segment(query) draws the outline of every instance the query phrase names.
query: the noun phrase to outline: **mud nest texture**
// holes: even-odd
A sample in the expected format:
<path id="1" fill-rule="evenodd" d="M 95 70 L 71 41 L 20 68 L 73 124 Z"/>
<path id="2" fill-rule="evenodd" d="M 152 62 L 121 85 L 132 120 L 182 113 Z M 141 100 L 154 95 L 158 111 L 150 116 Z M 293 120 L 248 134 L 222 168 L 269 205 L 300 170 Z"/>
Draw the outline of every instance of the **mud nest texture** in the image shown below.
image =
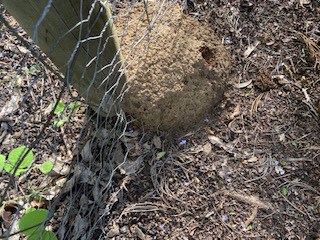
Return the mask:
<path id="1" fill-rule="evenodd" d="M 152 130 L 160 129 L 169 132 L 174 132 L 178 130 L 185 130 L 200 121 L 204 120 L 206 115 L 210 113 L 215 105 L 220 101 L 227 84 L 228 72 L 230 68 L 230 58 L 224 46 L 220 44 L 220 40 L 211 32 L 209 27 L 193 18 L 182 14 L 179 6 L 166 6 L 159 14 L 159 6 L 149 4 L 147 8 L 148 15 L 145 11 L 145 6 L 136 4 L 132 10 L 119 22 L 115 21 L 119 29 L 126 29 L 121 38 L 121 47 L 127 67 L 128 83 L 129 89 L 124 100 L 124 108 L 126 112 L 138 119 L 145 129 Z M 148 28 L 149 22 L 153 22 L 153 27 L 149 32 Z"/>

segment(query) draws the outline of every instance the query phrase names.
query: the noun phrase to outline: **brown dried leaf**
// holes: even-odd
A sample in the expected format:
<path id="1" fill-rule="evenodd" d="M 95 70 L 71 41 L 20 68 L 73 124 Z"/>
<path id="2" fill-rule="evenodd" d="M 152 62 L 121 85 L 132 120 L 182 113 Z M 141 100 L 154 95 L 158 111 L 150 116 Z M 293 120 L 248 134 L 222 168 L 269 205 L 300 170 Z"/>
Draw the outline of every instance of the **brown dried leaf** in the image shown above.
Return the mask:
<path id="1" fill-rule="evenodd" d="M 206 157 L 207 156 L 212 152 L 212 147 L 210 143 L 209 142 L 207 143 L 203 146 L 203 151 Z"/>
<path id="2" fill-rule="evenodd" d="M 254 156 L 252 156 L 252 157 L 248 159 L 243 161 L 244 164 L 253 163 L 258 161 L 258 158 Z"/>
<path id="3" fill-rule="evenodd" d="M 274 44 L 275 42 L 274 38 L 273 40 L 270 41 L 265 44 L 268 46 L 270 46 Z"/>
<path id="4" fill-rule="evenodd" d="M 252 80 L 247 81 L 242 83 L 235 84 L 235 87 L 239 89 L 244 88 L 246 88 L 248 86 L 252 83 Z"/>
<path id="5" fill-rule="evenodd" d="M 117 163 L 118 164 L 120 164 L 124 162 L 125 154 L 124 156 L 123 150 L 121 146 L 121 144 L 122 143 L 118 142 L 114 151 L 113 152 L 113 161 Z"/>
<path id="6" fill-rule="evenodd" d="M 230 120 L 232 120 L 236 117 L 240 115 L 241 111 L 240 113 L 240 103 L 238 103 L 233 112 L 230 116 L 230 118 L 229 116 Z"/>
<path id="7" fill-rule="evenodd" d="M 248 47 L 243 54 L 244 59 L 245 58 L 248 58 L 251 54 L 256 48 L 260 43 L 260 41 L 256 41 L 253 45 L 248 46 Z"/>
<path id="8" fill-rule="evenodd" d="M 143 161 L 143 157 L 141 156 L 139 156 L 136 160 L 132 161 L 133 160 L 126 160 L 122 165 L 121 163 L 120 170 L 121 174 L 124 174 L 129 175 L 133 174 L 137 172 L 141 169 Z"/>
<path id="9" fill-rule="evenodd" d="M 110 232 L 108 232 L 106 237 L 108 238 L 112 238 L 119 235 L 120 233 L 120 228 L 118 224 L 113 224 L 112 228 L 108 231 Z"/>
<path id="10" fill-rule="evenodd" d="M 154 136 L 153 138 L 153 142 L 154 146 L 158 149 L 161 149 L 162 147 L 161 140 L 159 136 Z"/>
<path id="11" fill-rule="evenodd" d="M 49 201 L 53 199 L 59 195 L 61 191 L 61 188 L 59 186 L 55 186 L 45 192 L 43 196 L 44 196 L 45 199 Z"/>
<path id="12" fill-rule="evenodd" d="M 90 222 L 88 219 L 84 218 L 81 217 L 80 213 L 76 216 L 75 220 L 74 224 L 73 224 L 75 228 L 74 231 L 75 235 L 75 239 L 84 239 L 82 238 L 89 226 Z"/>
<path id="13" fill-rule="evenodd" d="M 28 49 L 22 46 L 17 45 L 18 50 L 23 54 L 24 54 L 28 52 Z"/>
<path id="14" fill-rule="evenodd" d="M 284 133 L 283 133 L 279 135 L 279 138 L 280 142 L 285 142 L 285 140 L 286 138 Z"/>
<path id="15" fill-rule="evenodd" d="M 233 147 L 229 144 L 224 143 L 221 139 L 215 136 L 210 135 L 209 137 L 208 135 L 208 137 L 210 141 L 213 145 L 216 145 L 223 149 L 229 153 L 234 153 L 234 147 Z"/>
<path id="16" fill-rule="evenodd" d="M 94 158 L 94 157 L 91 151 L 91 140 L 88 140 L 83 148 L 81 152 L 81 155 L 83 159 L 84 160 L 89 162 L 93 160 Z"/>
<path id="17" fill-rule="evenodd" d="M 15 113 L 19 108 L 20 98 L 21 100 L 20 93 L 17 91 L 19 90 L 14 89 L 14 90 L 9 101 L 6 102 L 4 107 L 2 109 L 0 113 L 0 118 L 2 118 L 11 114 Z"/>
<path id="18" fill-rule="evenodd" d="M 12 220 L 14 219 L 14 215 L 17 211 L 18 210 L 18 206 L 16 204 L 12 203 L 9 203 L 4 206 L 4 207 L 0 209 L 0 219 L 3 224 L 3 225 L 5 229 L 9 229 L 11 224 L 12 224 Z"/>
<path id="19" fill-rule="evenodd" d="M 64 176 L 68 175 L 70 171 L 70 167 L 69 165 L 59 161 L 54 160 L 56 159 L 51 158 L 48 160 L 54 163 L 52 170 L 48 173 L 49 176 L 54 177 L 62 175 Z"/>

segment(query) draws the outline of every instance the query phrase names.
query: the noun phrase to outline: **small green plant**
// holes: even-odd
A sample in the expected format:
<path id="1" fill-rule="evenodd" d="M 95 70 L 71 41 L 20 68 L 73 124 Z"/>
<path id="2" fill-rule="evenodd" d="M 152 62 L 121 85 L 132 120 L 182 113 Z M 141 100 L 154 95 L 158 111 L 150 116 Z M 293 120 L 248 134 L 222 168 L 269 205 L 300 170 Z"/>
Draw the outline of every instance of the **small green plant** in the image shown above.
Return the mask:
<path id="1" fill-rule="evenodd" d="M 54 113 L 57 117 L 58 115 L 58 120 L 56 120 L 54 121 L 54 125 L 58 127 L 62 126 L 64 123 L 69 121 L 73 113 L 80 107 L 80 103 L 71 103 L 67 105 L 59 101 L 54 111 Z M 70 112 L 69 114 L 66 113 L 69 108 Z M 54 107 L 55 105 L 55 103 L 51 103 L 53 104 Z"/>
<path id="2" fill-rule="evenodd" d="M 3 170 L 6 158 L 5 156 L 0 154 L 0 171 L 2 171 Z"/>
<path id="3" fill-rule="evenodd" d="M 34 65 L 29 68 L 27 67 L 23 67 L 22 70 L 25 71 L 26 74 L 34 74 L 36 70 L 39 70 L 40 72 L 41 69 L 39 65 Z"/>
<path id="4" fill-rule="evenodd" d="M 162 151 L 163 152 L 158 152 L 156 155 L 156 156 L 158 160 L 165 156 L 166 152 Z"/>
<path id="5" fill-rule="evenodd" d="M 13 174 L 15 170 L 16 167 L 17 169 L 16 173 L 15 171 L 15 176 L 19 176 L 22 173 L 27 171 L 31 163 L 33 162 L 34 158 L 34 153 L 30 149 L 25 146 L 21 146 L 14 149 L 9 153 L 8 157 L 8 161 L 6 161 L 6 156 L 1 154 L 0 155 L 0 171 L 4 170 L 9 173 Z M 43 163 L 43 164 L 39 169 L 42 173 L 46 174 L 50 172 L 53 168 L 53 164 L 49 161 L 48 161 Z"/>
<path id="6" fill-rule="evenodd" d="M 286 196 L 288 193 L 288 191 L 286 187 L 284 186 L 281 187 L 281 192 L 283 196 Z"/>
<path id="7" fill-rule="evenodd" d="M 18 224 L 20 231 L 22 231 L 28 238 L 28 240 L 36 240 L 40 239 L 45 240 L 58 240 L 58 239 L 55 234 L 51 231 L 49 231 L 45 230 L 45 226 L 44 223 L 46 219 L 48 211 L 45 209 L 41 209 L 29 208 L 31 209 L 27 209 L 25 213 L 19 221 Z"/>
<path id="8" fill-rule="evenodd" d="M 49 161 L 44 162 L 43 164 L 39 169 L 43 174 L 47 174 L 51 171 L 53 167 L 53 163 Z"/>
<path id="9" fill-rule="evenodd" d="M 14 149 L 9 153 L 8 157 L 8 161 L 6 163 L 6 158 L 4 155 L 0 155 L 0 170 L 4 169 L 7 173 L 13 174 L 15 170 L 16 166 L 17 167 L 17 171 L 15 173 L 17 176 L 24 172 L 28 171 L 28 166 L 31 164 L 34 159 L 34 155 L 31 149 L 30 151 L 26 146 L 21 146 Z"/>

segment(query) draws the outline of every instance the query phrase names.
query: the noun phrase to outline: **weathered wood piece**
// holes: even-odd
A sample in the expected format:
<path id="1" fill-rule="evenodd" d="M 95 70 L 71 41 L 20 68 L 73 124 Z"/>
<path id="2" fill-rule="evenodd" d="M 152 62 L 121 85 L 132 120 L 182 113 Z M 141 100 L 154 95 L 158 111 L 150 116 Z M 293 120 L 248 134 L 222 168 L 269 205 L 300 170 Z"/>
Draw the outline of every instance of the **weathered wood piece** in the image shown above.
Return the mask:
<path id="1" fill-rule="evenodd" d="M 52 2 L 45 0 L 3 0 L 3 4 L 10 13 L 48 56 L 64 75 L 67 82 L 73 85 L 93 109 L 97 110 L 101 113 L 110 113 L 110 106 L 116 102 L 121 93 L 125 80 L 125 76 L 121 74 L 120 67 L 122 63 L 119 45 L 112 19 L 110 10 L 107 5 L 103 5 L 98 1 L 60 0 L 53 0 Z M 102 108 L 98 109 L 100 105 Z"/>

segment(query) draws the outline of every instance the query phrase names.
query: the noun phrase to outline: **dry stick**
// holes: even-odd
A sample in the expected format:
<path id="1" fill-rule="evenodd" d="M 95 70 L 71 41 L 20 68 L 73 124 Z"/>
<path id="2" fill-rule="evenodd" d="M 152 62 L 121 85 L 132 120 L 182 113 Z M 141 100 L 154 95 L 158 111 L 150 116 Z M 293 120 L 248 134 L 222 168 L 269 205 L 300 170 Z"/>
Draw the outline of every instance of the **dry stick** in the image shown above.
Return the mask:
<path id="1" fill-rule="evenodd" d="M 306 213 L 301 210 L 291 202 L 283 195 L 281 193 L 281 195 L 285 200 L 287 202 L 295 209 L 304 215 L 308 215 Z"/>
<path id="2" fill-rule="evenodd" d="M 30 152 L 32 149 L 36 147 L 36 146 L 40 141 L 43 136 L 45 131 L 52 119 L 54 115 L 54 112 L 60 100 L 61 99 L 67 85 L 65 82 L 64 84 L 61 91 L 57 101 L 49 116 L 47 121 L 44 125 L 41 131 L 38 136 L 37 136 L 35 141 L 31 143 L 30 148 L 29 146 L 28 151 L 25 152 L 21 159 L 16 163 L 14 171 L 11 176 L 11 177 L 12 185 L 14 182 L 14 178 L 13 180 L 12 176 L 14 176 L 18 169 L 21 164 L 25 158 Z M 9 189 L 9 184 L 8 184 L 5 189 L 4 192 L 1 197 L 0 202 L 0 206 L 2 206 L 2 202 L 3 202 L 7 193 Z"/>
<path id="3" fill-rule="evenodd" d="M 231 192 L 224 190 L 219 193 L 226 195 L 227 196 L 228 196 L 236 198 L 241 201 L 245 202 L 249 204 L 257 207 L 260 208 L 267 210 L 273 210 L 273 208 L 270 203 L 266 203 L 257 198 L 258 197 L 245 195 L 235 192 Z"/>
<path id="4" fill-rule="evenodd" d="M 246 228 L 248 227 L 250 223 L 252 223 L 256 216 L 257 216 L 258 210 L 258 206 L 255 206 L 251 214 L 247 220 L 245 221 L 244 226 Z"/>

